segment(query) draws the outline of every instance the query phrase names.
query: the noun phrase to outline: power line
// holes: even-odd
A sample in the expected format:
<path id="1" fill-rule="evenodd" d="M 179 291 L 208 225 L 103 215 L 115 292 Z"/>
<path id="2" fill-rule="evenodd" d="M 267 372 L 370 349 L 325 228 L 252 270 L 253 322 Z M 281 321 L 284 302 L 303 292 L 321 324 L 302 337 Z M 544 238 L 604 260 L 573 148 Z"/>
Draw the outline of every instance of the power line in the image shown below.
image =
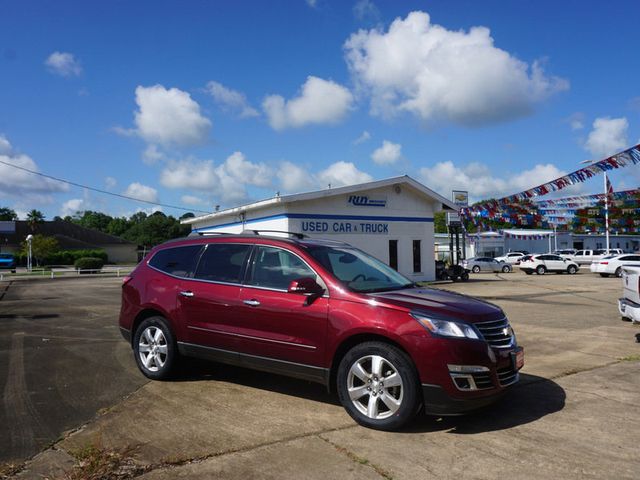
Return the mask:
<path id="1" fill-rule="evenodd" d="M 35 171 L 16 165 L 0 160 L 0 164 L 15 168 L 32 174 L 77 187 L 82 188 L 100 193 L 134 201 L 163 207 L 191 212 L 203 213 L 207 214 L 211 212 L 194 209 L 189 209 L 184 207 L 154 202 L 108 191 L 85 185 L 59 178 L 39 172 Z"/>

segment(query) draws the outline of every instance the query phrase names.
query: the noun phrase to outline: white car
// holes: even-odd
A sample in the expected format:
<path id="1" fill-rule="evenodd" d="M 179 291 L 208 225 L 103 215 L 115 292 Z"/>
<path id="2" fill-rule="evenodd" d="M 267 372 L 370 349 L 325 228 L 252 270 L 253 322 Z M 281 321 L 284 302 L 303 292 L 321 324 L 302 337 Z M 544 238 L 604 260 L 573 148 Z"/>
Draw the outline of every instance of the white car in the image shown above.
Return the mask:
<path id="1" fill-rule="evenodd" d="M 518 259 L 522 258 L 525 254 L 526 253 L 520 252 L 510 252 L 505 255 L 498 257 L 495 258 L 495 260 L 513 265 L 517 262 Z"/>
<path id="2" fill-rule="evenodd" d="M 524 272 L 529 275 L 535 272 L 536 274 L 541 275 L 547 272 L 563 273 L 564 272 L 571 274 L 577 273 L 580 267 L 577 263 L 554 254 L 540 254 L 536 255 L 531 255 L 526 257 L 521 260 L 518 266 Z"/>
<path id="3" fill-rule="evenodd" d="M 588 265 L 597 260 L 601 260 L 604 256 L 613 255 L 618 255 L 624 252 L 620 249 L 609 249 L 608 251 L 604 249 L 596 249 L 594 250 L 578 250 L 575 255 L 568 257 L 573 261 L 581 265 Z"/>
<path id="4" fill-rule="evenodd" d="M 631 267 L 625 266 L 622 271 L 623 285 L 623 297 L 618 300 L 618 309 L 623 320 L 630 320 L 634 323 L 640 322 L 640 292 L 639 288 L 640 274 L 640 268 L 636 267 Z"/>
<path id="5" fill-rule="evenodd" d="M 603 277 L 608 277 L 614 274 L 617 278 L 622 277 L 623 267 L 628 266 L 640 266 L 640 254 L 624 254 L 622 255 L 611 255 L 603 257 L 601 259 L 593 261 L 590 268 L 592 273 L 598 273 Z"/>

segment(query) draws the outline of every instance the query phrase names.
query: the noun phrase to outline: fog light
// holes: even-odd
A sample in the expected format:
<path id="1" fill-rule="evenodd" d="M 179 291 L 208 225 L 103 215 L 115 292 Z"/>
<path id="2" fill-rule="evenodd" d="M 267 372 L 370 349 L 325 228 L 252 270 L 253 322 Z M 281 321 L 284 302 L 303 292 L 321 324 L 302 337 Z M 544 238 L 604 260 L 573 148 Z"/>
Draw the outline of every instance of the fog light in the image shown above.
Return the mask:
<path id="1" fill-rule="evenodd" d="M 457 388 L 461 390 L 472 390 L 472 385 L 473 379 L 469 376 L 455 376 L 454 378 L 453 376 L 454 384 L 455 382 Z"/>

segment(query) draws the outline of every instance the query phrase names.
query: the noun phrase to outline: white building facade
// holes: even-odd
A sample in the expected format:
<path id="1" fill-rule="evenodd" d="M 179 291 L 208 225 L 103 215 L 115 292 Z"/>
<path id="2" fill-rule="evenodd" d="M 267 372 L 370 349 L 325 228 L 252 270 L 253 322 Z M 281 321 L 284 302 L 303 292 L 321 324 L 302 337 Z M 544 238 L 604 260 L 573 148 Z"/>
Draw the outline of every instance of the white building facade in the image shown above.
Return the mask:
<path id="1" fill-rule="evenodd" d="M 414 281 L 435 280 L 434 231 L 433 213 L 443 210 L 456 210 L 456 205 L 410 177 L 404 176 L 368 183 L 292 195 L 280 196 L 198 217 L 184 220 L 185 225 L 190 223 L 194 232 L 213 232 L 240 233 L 245 230 L 271 230 L 301 233 L 313 238 L 325 238 L 346 242 L 378 258 Z"/>

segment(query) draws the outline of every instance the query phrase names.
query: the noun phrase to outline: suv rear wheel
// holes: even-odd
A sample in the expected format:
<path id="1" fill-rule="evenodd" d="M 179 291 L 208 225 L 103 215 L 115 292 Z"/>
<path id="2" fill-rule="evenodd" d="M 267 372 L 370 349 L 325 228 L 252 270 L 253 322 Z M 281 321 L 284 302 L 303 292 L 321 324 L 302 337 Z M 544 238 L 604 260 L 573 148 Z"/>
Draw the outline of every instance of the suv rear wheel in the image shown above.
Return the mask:
<path id="1" fill-rule="evenodd" d="M 156 380 L 161 380 L 169 378 L 177 362 L 178 353 L 174 336 L 165 319 L 159 316 L 154 316 L 146 319 L 140 324 L 135 333 L 133 341 L 134 356 L 137 364 L 142 373 L 149 378 Z"/>
<path id="2" fill-rule="evenodd" d="M 546 273 L 546 269 L 545 266 L 541 265 L 539 265 L 536 269 L 536 274 L 541 275 L 545 274 Z"/>
<path id="3" fill-rule="evenodd" d="M 339 366 L 337 376 L 337 387 L 340 401 L 351 417 L 363 426 L 383 430 L 392 430 L 401 427 L 415 416 L 421 404 L 418 388 L 418 378 L 413 363 L 406 353 L 394 346 L 381 342 L 366 342 L 352 348 L 343 358 Z"/>

